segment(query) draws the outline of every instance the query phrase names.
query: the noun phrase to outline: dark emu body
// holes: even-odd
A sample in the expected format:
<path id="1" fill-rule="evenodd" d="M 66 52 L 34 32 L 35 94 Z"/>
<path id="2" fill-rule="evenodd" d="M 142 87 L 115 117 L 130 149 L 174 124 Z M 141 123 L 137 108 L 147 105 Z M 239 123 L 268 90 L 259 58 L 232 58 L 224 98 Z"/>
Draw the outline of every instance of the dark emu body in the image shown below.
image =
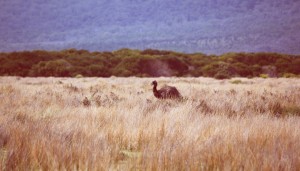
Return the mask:
<path id="1" fill-rule="evenodd" d="M 161 99 L 182 99 L 182 97 L 178 90 L 177 91 L 176 87 L 170 86 L 165 86 L 162 88 L 158 90 L 157 89 L 157 81 L 153 81 L 152 83 L 153 87 L 153 93 L 156 98 Z"/>

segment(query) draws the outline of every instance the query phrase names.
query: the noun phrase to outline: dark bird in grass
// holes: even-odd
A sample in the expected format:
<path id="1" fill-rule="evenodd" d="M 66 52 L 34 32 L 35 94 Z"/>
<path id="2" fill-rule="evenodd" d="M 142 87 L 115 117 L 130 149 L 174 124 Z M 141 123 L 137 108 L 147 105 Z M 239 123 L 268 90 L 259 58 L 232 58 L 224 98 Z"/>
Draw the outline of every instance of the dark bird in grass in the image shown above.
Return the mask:
<path id="1" fill-rule="evenodd" d="M 165 86 L 158 90 L 157 89 L 157 81 L 153 81 L 152 83 L 153 87 L 153 93 L 156 98 L 161 99 L 182 99 L 182 97 L 178 90 L 177 91 L 176 87 L 170 86 Z"/>

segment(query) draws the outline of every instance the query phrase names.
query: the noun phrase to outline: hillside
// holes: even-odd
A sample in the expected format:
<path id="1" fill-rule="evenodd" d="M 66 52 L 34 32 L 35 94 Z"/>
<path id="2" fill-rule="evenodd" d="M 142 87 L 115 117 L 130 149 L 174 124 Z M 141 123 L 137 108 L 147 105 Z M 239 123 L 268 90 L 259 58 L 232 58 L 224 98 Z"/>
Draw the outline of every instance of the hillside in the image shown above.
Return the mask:
<path id="1" fill-rule="evenodd" d="M 211 54 L 219 54 L 227 52 L 276 52 L 292 54 L 300 54 L 299 46 L 300 42 L 300 1 L 294 0 L 277 1 L 271 0 L 248 0 L 244 1 L 232 0 L 206 0 L 200 1 L 188 0 L 184 1 L 174 0 L 165 0 L 161 1 L 155 0 L 113 0 L 109 1 L 105 0 L 100 1 L 92 0 L 83 1 L 77 0 L 67 0 L 61 1 L 57 0 L 45 1 L 32 0 L 28 1 L 16 0 L 0 1 L 0 51 L 14 51 L 40 49 L 53 50 L 59 50 L 69 48 L 87 49 L 93 51 L 114 50 L 122 48 L 146 49 L 150 48 L 157 49 L 173 50 L 183 52 L 200 52 Z"/>

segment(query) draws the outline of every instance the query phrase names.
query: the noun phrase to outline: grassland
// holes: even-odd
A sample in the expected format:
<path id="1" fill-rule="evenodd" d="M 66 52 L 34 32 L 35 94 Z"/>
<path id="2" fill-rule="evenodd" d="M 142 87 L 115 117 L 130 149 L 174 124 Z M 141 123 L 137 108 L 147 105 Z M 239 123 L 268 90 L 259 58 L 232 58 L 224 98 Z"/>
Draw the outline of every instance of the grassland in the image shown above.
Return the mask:
<path id="1" fill-rule="evenodd" d="M 156 78 L 159 87 L 165 84 L 176 86 L 185 99 L 181 101 L 155 99 L 152 93 L 151 78 L 38 78 L 0 77 L 0 170 L 7 170 L 300 170 L 300 79 L 285 78 L 273 79 L 254 78 L 254 79 L 237 78 L 229 80 L 217 80 L 209 78 Z"/>

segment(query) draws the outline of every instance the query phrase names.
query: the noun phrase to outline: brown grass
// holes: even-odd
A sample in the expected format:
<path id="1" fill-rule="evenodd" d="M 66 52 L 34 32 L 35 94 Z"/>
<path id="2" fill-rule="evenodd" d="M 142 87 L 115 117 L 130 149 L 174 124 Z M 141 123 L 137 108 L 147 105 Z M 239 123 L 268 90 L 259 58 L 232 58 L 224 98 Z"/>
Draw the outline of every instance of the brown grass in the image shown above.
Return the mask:
<path id="1" fill-rule="evenodd" d="M 300 163 L 300 79 L 248 79 L 238 78 L 242 84 L 231 84 L 232 80 L 216 80 L 208 78 L 158 78 L 159 87 L 165 84 L 176 86 L 186 99 L 182 101 L 162 100 L 155 99 L 152 93 L 150 84 L 153 79 L 145 78 L 30 78 L 0 77 L 0 170 L 299 170 Z"/>

